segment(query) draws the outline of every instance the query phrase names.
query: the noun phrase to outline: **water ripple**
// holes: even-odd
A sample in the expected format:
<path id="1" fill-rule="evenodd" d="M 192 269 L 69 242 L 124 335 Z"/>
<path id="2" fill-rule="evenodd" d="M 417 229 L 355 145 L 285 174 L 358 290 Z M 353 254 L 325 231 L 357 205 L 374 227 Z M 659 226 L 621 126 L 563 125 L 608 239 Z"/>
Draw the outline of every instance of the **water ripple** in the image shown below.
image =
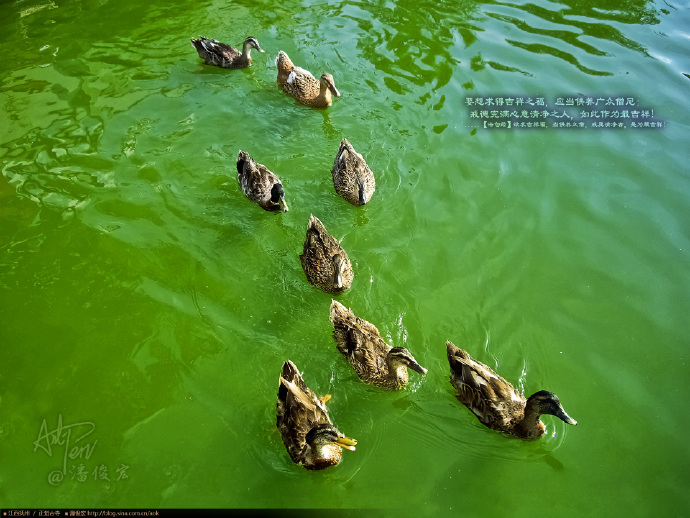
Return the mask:
<path id="1" fill-rule="evenodd" d="M 574 66 L 579 70 L 590 75 L 608 76 L 613 74 L 607 67 L 603 70 L 584 64 L 587 55 L 599 58 L 609 58 L 614 56 L 615 50 L 609 43 L 647 55 L 647 50 L 644 45 L 625 35 L 624 29 L 616 26 L 632 24 L 650 25 L 659 23 L 658 14 L 655 10 L 643 7 L 630 6 L 628 10 L 610 11 L 592 8 L 582 3 L 558 2 L 556 10 L 532 3 L 520 4 L 488 1 L 484 3 L 483 14 L 502 23 L 508 30 L 503 32 L 514 34 L 509 28 L 517 29 L 517 34 L 525 37 L 506 37 L 505 42 L 509 45 L 536 54 L 549 54 Z M 594 63 L 605 64 L 600 59 Z"/>

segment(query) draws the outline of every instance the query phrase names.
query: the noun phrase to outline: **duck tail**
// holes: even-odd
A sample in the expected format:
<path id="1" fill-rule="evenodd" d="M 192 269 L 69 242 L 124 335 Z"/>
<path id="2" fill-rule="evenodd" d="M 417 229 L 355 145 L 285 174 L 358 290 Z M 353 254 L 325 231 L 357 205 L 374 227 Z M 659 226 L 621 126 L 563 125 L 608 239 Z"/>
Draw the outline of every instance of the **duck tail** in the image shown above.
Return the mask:
<path id="1" fill-rule="evenodd" d="M 329 320 L 334 326 L 338 320 L 346 320 L 350 312 L 344 305 L 337 301 L 333 299 L 330 308 L 330 313 Z"/>
<path id="2" fill-rule="evenodd" d="M 280 429 L 282 419 L 288 410 L 288 394 L 289 392 L 287 383 L 292 383 L 297 370 L 294 364 L 289 360 L 283 363 L 279 380 L 279 385 L 277 397 L 277 403 L 276 407 L 277 413 L 277 425 Z"/>
<path id="3" fill-rule="evenodd" d="M 346 138 L 342 138 L 339 148 L 334 161 L 334 169 L 338 170 L 337 169 L 344 166 L 342 162 L 346 159 L 346 155 L 349 151 L 350 145 Z"/>
<path id="4" fill-rule="evenodd" d="M 210 64 L 212 61 L 211 53 L 216 42 L 214 40 L 201 36 L 197 38 L 191 38 L 190 41 L 192 45 L 196 50 L 200 58 L 205 60 L 207 64 Z"/>
<path id="5" fill-rule="evenodd" d="M 278 70 L 278 81 L 282 83 L 286 82 L 288 77 L 294 66 L 292 62 L 288 56 L 285 52 L 281 50 L 278 55 L 275 61 L 276 66 Z"/>
<path id="6" fill-rule="evenodd" d="M 201 40 L 204 38 L 200 36 L 199 38 L 190 38 L 190 41 L 193 47 L 199 52 L 204 49 Z"/>
<path id="7" fill-rule="evenodd" d="M 285 380 L 289 382 L 294 382 L 295 378 L 301 378 L 298 370 L 293 362 L 287 359 L 283 364 L 280 377 Z"/>
<path id="8" fill-rule="evenodd" d="M 316 223 L 321 221 L 311 213 L 310 216 L 307 227 L 307 230 L 314 228 L 317 228 L 318 224 Z"/>
<path id="9" fill-rule="evenodd" d="M 281 370 L 279 391 L 278 394 L 279 400 L 286 401 L 288 387 L 285 384 L 289 384 L 297 388 L 306 394 L 310 394 L 310 391 L 303 380 L 301 374 L 293 362 L 289 360 L 284 362 Z"/>
<path id="10" fill-rule="evenodd" d="M 238 177 L 243 174 L 244 168 L 246 163 L 248 163 L 252 160 L 249 154 L 243 150 L 239 150 L 237 158 L 237 167 Z"/>
<path id="11" fill-rule="evenodd" d="M 451 367 L 463 362 L 460 360 L 467 360 L 469 357 L 468 353 L 458 347 L 452 342 L 448 340 L 446 341 L 447 355 L 448 360 L 451 366 Z"/>

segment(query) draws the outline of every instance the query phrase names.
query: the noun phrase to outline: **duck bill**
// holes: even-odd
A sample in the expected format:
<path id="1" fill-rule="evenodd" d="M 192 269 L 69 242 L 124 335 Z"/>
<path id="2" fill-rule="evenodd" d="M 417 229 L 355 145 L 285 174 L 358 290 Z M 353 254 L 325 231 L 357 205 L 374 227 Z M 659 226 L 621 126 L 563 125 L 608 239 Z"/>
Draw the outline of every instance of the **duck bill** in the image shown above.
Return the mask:
<path id="1" fill-rule="evenodd" d="M 357 441 L 348 437 L 342 436 L 343 437 L 339 437 L 335 444 L 337 444 L 343 448 L 347 449 L 351 451 L 355 451 L 356 449 L 355 447 L 357 443 Z"/>
<path id="2" fill-rule="evenodd" d="M 408 367 L 417 372 L 423 375 L 426 375 L 428 371 L 420 365 L 419 364 L 415 362 L 416 363 L 411 363 Z"/>
<path id="3" fill-rule="evenodd" d="M 283 212 L 287 212 L 289 210 L 288 207 L 288 206 L 284 198 L 284 196 L 281 196 L 279 200 L 280 207 Z"/>
<path id="4" fill-rule="evenodd" d="M 561 408 L 559 412 L 556 416 L 566 423 L 572 425 L 577 425 L 577 421 L 575 420 L 571 417 Z"/>
<path id="5" fill-rule="evenodd" d="M 342 273 L 340 269 L 341 268 L 336 268 L 334 274 L 334 284 L 336 288 L 342 288 L 343 286 L 342 277 Z"/>
<path id="6" fill-rule="evenodd" d="M 340 93 L 334 85 L 330 85 L 330 87 L 332 94 L 336 97 L 340 97 L 341 95 Z"/>
<path id="7" fill-rule="evenodd" d="M 364 185 L 360 185 L 359 188 L 359 204 L 361 205 L 365 205 L 366 203 L 365 189 Z"/>

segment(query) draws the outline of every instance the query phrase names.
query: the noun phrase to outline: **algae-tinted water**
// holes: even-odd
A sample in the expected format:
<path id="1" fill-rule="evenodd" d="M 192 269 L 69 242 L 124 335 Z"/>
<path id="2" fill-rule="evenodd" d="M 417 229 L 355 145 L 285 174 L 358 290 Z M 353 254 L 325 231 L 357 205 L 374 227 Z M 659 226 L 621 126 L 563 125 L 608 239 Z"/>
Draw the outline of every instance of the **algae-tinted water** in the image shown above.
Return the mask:
<path id="1" fill-rule="evenodd" d="M 541 512 L 563 516 L 680 515 L 688 511 L 687 395 L 688 360 L 690 176 L 687 167 L 690 12 L 679 2 L 409 2 L 165 2 L 25 0 L 0 5 L 0 168 L 0 506 L 365 508 L 427 515 L 526 516 Z M 310 213 L 318 216 L 348 251 L 356 272 L 353 287 L 337 299 L 377 326 L 389 343 L 406 346 L 429 372 L 395 394 L 362 384 L 334 347 L 328 315 L 331 297 L 307 284 L 298 259 Z M 557 393 L 577 428 L 546 415 L 547 435 L 534 444 L 511 439 L 486 429 L 452 396 L 444 345 L 449 338 L 529 394 L 544 388 Z M 317 394 L 331 393 L 331 416 L 341 431 L 360 441 L 336 469 L 311 474 L 290 461 L 274 423 L 279 366 L 291 358 Z M 279 49 L 316 75 L 330 71 L 342 95 L 324 112 L 301 107 L 276 87 L 273 61 Z M 334 193 L 329 171 L 343 136 L 365 157 L 376 176 L 377 190 L 367 207 L 352 207 Z M 269 214 L 243 197 L 235 180 L 237 149 L 243 149 L 283 178 L 290 212 Z M 188 40 L 199 33 L 237 46 L 251 34 L 267 52 L 254 54 L 251 69 L 229 71 L 203 65 Z"/>

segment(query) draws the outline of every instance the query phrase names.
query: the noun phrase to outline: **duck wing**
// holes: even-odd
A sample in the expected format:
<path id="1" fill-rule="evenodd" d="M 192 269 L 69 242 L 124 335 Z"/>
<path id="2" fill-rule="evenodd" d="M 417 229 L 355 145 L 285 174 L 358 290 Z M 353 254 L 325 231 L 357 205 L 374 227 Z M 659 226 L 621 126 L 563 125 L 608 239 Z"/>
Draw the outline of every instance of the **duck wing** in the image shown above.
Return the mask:
<path id="1" fill-rule="evenodd" d="M 349 287 L 353 279 L 352 269 L 349 257 L 337 240 L 329 234 L 322 222 L 315 215 L 310 215 L 307 232 L 300 260 L 303 268 L 310 282 L 325 291 L 330 292 L 342 291 L 335 288 L 334 281 L 334 255 L 339 254 L 345 264 L 345 273 L 342 280 L 344 287 Z"/>
<path id="2" fill-rule="evenodd" d="M 317 284 L 325 283 L 329 278 L 333 278 L 333 274 L 332 254 L 327 253 L 329 249 L 333 248 L 332 237 L 325 230 L 319 220 L 312 215 L 309 223 L 303 248 L 303 252 L 300 256 L 303 268 L 307 271 Z"/>
<path id="3" fill-rule="evenodd" d="M 196 49 L 200 57 L 210 64 L 226 68 L 228 67 L 241 56 L 241 51 L 227 44 L 218 41 L 218 40 L 202 37 L 201 36 L 197 39 L 192 39 L 191 42 Z"/>
<path id="4" fill-rule="evenodd" d="M 280 183 L 280 179 L 262 164 L 258 163 L 246 152 L 238 150 L 237 167 L 237 178 L 241 189 L 247 198 L 259 204 L 264 208 L 272 206 L 271 199 L 271 190 L 275 184 Z"/>
<path id="5" fill-rule="evenodd" d="M 304 101 L 318 97 L 320 90 L 320 82 L 308 71 L 300 67 L 294 66 L 293 67 L 284 83 L 280 83 L 283 90 L 297 99 Z"/>
<path id="6" fill-rule="evenodd" d="M 447 355 L 451 370 L 450 381 L 457 391 L 456 397 L 476 415 L 480 421 L 491 428 L 504 431 L 509 429 L 517 422 L 521 421 L 524 415 L 525 398 L 506 380 L 497 374 L 488 366 L 475 360 L 465 351 L 447 341 Z"/>
<path id="7" fill-rule="evenodd" d="M 360 377 L 365 374 L 369 377 L 384 378 L 388 375 L 388 366 L 386 360 L 390 347 L 382 338 L 376 326 L 367 321 L 356 316 L 351 310 L 334 300 L 331 305 L 330 320 L 334 330 L 334 337 L 338 350 L 346 357 Z"/>
<path id="8" fill-rule="evenodd" d="M 294 67 L 294 65 L 287 54 L 281 50 L 278 55 L 275 61 L 276 66 L 278 70 L 277 82 L 281 84 L 286 83 L 290 73 Z"/>
<path id="9" fill-rule="evenodd" d="M 297 463 L 303 462 L 307 447 L 305 438 L 308 432 L 315 426 L 321 424 L 332 424 L 325 405 L 306 385 L 294 363 L 288 360 L 283 364 L 279 381 L 279 386 L 277 398 L 277 426 L 280 431 L 284 443 L 292 460 Z"/>
<path id="10" fill-rule="evenodd" d="M 363 205 L 369 201 L 375 190 L 375 179 L 373 173 L 361 154 L 356 152 L 353 147 L 345 137 L 341 142 L 335 158 L 332 170 L 332 176 L 335 190 L 338 194 L 349 202 L 356 205 Z"/>

